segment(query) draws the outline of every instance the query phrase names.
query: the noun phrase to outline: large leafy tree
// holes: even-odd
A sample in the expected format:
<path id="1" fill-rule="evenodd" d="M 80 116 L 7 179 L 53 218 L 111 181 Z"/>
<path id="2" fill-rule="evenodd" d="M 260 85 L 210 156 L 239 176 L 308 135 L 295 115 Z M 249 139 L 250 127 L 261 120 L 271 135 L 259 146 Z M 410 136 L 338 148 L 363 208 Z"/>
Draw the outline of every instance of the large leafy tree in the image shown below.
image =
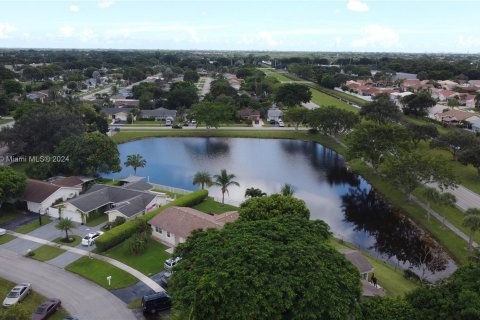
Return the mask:
<path id="1" fill-rule="evenodd" d="M 171 109 L 185 108 L 188 109 L 199 100 L 196 87 L 193 83 L 189 82 L 178 82 L 173 84 L 170 90 L 167 95 L 167 107 Z"/>
<path id="2" fill-rule="evenodd" d="M 296 107 L 289 108 L 285 113 L 284 115 L 286 119 L 287 120 L 293 122 L 295 125 L 295 129 L 298 130 L 299 125 L 305 122 L 307 117 L 308 109 L 304 107 L 300 106 L 296 106 Z"/>
<path id="3" fill-rule="evenodd" d="M 290 196 L 286 196 L 278 194 L 273 194 L 269 196 L 259 197 L 253 197 L 243 202 L 240 207 L 239 212 L 241 220 L 247 220 L 251 221 L 256 220 L 265 220 L 284 215 L 290 215 L 299 216 L 309 220 L 310 212 L 306 206 L 304 201 Z"/>
<path id="4" fill-rule="evenodd" d="M 464 165 L 468 165 L 470 164 L 477 169 L 477 172 L 480 178 L 480 142 L 479 144 L 471 147 L 465 150 L 462 150 L 458 155 L 458 161 Z"/>
<path id="5" fill-rule="evenodd" d="M 445 188 L 451 187 L 455 185 L 455 176 L 451 165 L 448 160 L 443 157 L 433 156 L 426 154 L 421 154 L 417 152 L 402 152 L 392 156 L 387 155 L 384 162 L 381 167 L 382 171 L 388 178 L 392 182 L 408 195 L 410 200 L 411 194 L 419 185 L 433 183 L 437 183 L 440 187 Z"/>
<path id="6" fill-rule="evenodd" d="M 202 190 L 206 187 L 205 186 L 209 187 L 213 184 L 212 179 L 212 178 L 209 172 L 205 171 L 199 171 L 194 176 L 192 184 L 195 185 L 200 185 Z"/>
<path id="7" fill-rule="evenodd" d="M 12 80 L 8 79 L 10 80 L 5 80 L 2 82 L 2 86 L 4 90 L 7 95 L 20 94 L 23 92 L 23 88 L 21 83 L 15 80 Z"/>
<path id="8" fill-rule="evenodd" d="M 127 159 L 124 164 L 127 167 L 132 167 L 134 171 L 134 175 L 136 175 L 136 172 L 137 168 L 144 168 L 146 165 L 147 161 L 139 154 L 133 154 L 131 155 L 127 155 Z"/>
<path id="9" fill-rule="evenodd" d="M 24 111 L 20 118 L 16 120 L 15 125 L 11 128 L 4 128 L 0 133 L 0 140 L 6 143 L 12 152 L 21 152 L 28 155 L 51 154 L 55 148 L 59 145 L 60 141 L 68 137 L 81 134 L 84 128 L 81 118 L 75 113 L 64 108 L 46 105 L 36 105 Z"/>
<path id="10" fill-rule="evenodd" d="M 359 117 L 355 113 L 332 106 L 327 106 L 308 111 L 307 118 L 307 124 L 312 128 L 318 129 L 326 135 L 335 136 L 339 134 L 349 132 L 359 121 Z"/>
<path id="11" fill-rule="evenodd" d="M 8 166 L 0 166 L 0 206 L 5 200 L 10 199 L 15 199 L 21 197 L 25 191 L 27 183 L 27 179 L 25 175 L 14 170 Z"/>
<path id="12" fill-rule="evenodd" d="M 184 76 L 183 80 L 185 81 L 189 81 L 195 83 L 198 81 L 200 77 L 198 73 L 194 70 L 189 69 L 184 72 Z"/>
<path id="13" fill-rule="evenodd" d="M 355 267 L 328 243 L 330 233 L 326 224 L 321 220 L 311 221 L 302 217 L 290 216 L 282 216 L 268 220 L 235 222 L 228 224 L 221 230 L 214 229 L 194 232 L 185 243 L 178 246 L 174 254 L 184 257 L 176 267 L 171 279 L 170 292 L 175 298 L 176 308 L 188 314 L 195 319 L 303 319 L 350 319 L 358 314 L 358 303 L 360 296 L 359 274 Z"/>
<path id="14" fill-rule="evenodd" d="M 401 298 L 395 298 L 387 297 L 383 298 L 378 296 L 362 301 L 361 306 L 361 315 L 358 320 L 387 320 L 385 319 L 394 320 L 413 320 L 413 308 L 405 299 Z"/>
<path id="15" fill-rule="evenodd" d="M 464 221 L 463 221 L 462 225 L 469 228 L 470 229 L 469 246 L 469 250 L 473 250 L 473 240 L 476 233 L 476 232 L 480 230 L 480 209 L 476 208 L 469 208 L 465 213 Z"/>
<path id="16" fill-rule="evenodd" d="M 381 94 L 375 97 L 373 101 L 366 104 L 362 107 L 359 114 L 364 117 L 371 120 L 378 121 L 395 121 L 399 119 L 400 115 L 400 111 L 398 107 L 395 103 L 390 100 L 387 94 Z"/>
<path id="17" fill-rule="evenodd" d="M 402 100 L 402 104 L 404 105 L 403 110 L 404 114 L 409 115 L 420 116 L 424 116 L 428 114 L 427 110 L 435 105 L 436 101 L 431 97 L 430 93 L 423 91 L 418 93 L 406 96 Z"/>
<path id="18" fill-rule="evenodd" d="M 266 196 L 266 193 L 261 190 L 262 189 L 252 187 L 251 188 L 247 188 L 245 192 L 245 197 L 248 197 L 252 198 L 257 197 L 261 197 Z"/>
<path id="19" fill-rule="evenodd" d="M 68 138 L 63 140 L 55 151 L 55 154 L 60 157 L 68 157 L 68 160 L 57 163 L 57 170 L 63 173 L 69 174 L 92 175 L 96 176 L 101 173 L 117 172 L 121 169 L 117 145 L 107 136 L 98 132 L 94 132 Z"/>
<path id="20" fill-rule="evenodd" d="M 210 93 L 214 98 L 216 98 L 223 95 L 223 96 L 236 97 L 237 95 L 237 90 L 236 90 L 231 86 L 230 86 L 229 82 L 224 79 L 217 79 L 211 82 Z"/>
<path id="21" fill-rule="evenodd" d="M 312 94 L 309 87 L 302 84 L 288 83 L 289 84 L 284 84 L 278 87 L 275 93 L 275 101 L 283 104 L 288 107 L 292 107 L 301 104 L 302 102 L 306 103 L 311 100 Z"/>
<path id="22" fill-rule="evenodd" d="M 193 105 L 191 109 L 188 117 L 196 120 L 198 126 L 204 124 L 208 129 L 212 127 L 217 128 L 221 125 L 220 124 L 228 121 L 232 119 L 233 115 L 233 111 L 231 106 L 219 103 L 211 102 L 204 102 L 206 101 Z"/>
<path id="23" fill-rule="evenodd" d="M 347 137 L 348 153 L 350 157 L 362 157 L 368 160 L 376 171 L 379 166 L 384 160 L 386 155 L 396 155 L 399 150 L 408 150 L 409 146 L 408 142 L 409 138 L 409 133 L 405 127 L 389 123 L 382 123 L 369 121 L 365 121 L 357 126 L 355 128 Z"/>
<path id="24" fill-rule="evenodd" d="M 450 152 L 453 156 L 456 161 L 459 153 L 468 149 L 480 146 L 480 141 L 474 134 L 461 129 L 453 129 L 444 134 L 439 136 L 431 141 L 430 145 L 431 147 L 444 149 Z"/>
<path id="25" fill-rule="evenodd" d="M 240 186 L 240 184 L 233 180 L 237 177 L 233 174 L 228 174 L 226 170 L 227 169 L 222 169 L 219 175 L 214 175 L 214 183 L 215 185 L 220 187 L 221 188 L 222 196 L 222 204 L 224 204 L 224 199 L 225 193 L 229 193 L 228 189 L 232 186 Z"/>
<path id="26" fill-rule="evenodd" d="M 435 125 L 431 124 L 408 124 L 407 127 L 410 130 L 411 134 L 411 139 L 414 144 L 416 148 L 420 142 L 421 141 L 427 141 L 433 138 L 434 138 L 438 137 L 439 133 L 437 128 Z"/>

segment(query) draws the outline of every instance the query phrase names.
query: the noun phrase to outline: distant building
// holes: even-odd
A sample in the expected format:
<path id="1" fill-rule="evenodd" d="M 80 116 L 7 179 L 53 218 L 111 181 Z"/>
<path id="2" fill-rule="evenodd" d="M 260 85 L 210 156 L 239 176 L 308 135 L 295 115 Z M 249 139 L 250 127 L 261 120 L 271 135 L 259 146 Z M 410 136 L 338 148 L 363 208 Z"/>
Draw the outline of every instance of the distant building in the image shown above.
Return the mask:
<path id="1" fill-rule="evenodd" d="M 444 112 L 436 114 L 435 116 L 437 120 L 448 124 L 457 124 L 463 121 L 471 122 L 472 121 L 476 121 L 480 120 L 480 116 L 478 114 L 471 112 L 464 111 L 460 110 L 452 109 L 451 110 Z"/>
<path id="2" fill-rule="evenodd" d="M 156 109 L 150 110 L 142 110 L 140 116 L 143 119 L 166 120 L 164 119 L 170 118 L 175 119 L 177 114 L 177 110 L 171 110 L 164 108 L 161 107 Z"/>
<path id="3" fill-rule="evenodd" d="M 272 121 L 272 120 L 277 122 L 282 118 L 283 112 L 283 111 L 277 108 L 275 104 L 273 104 L 271 108 L 267 110 L 267 121 Z"/>
<path id="4" fill-rule="evenodd" d="M 111 120 L 127 121 L 127 118 L 130 113 L 131 115 L 132 108 L 102 108 L 101 111 L 102 112 L 106 114 L 108 119 Z"/>

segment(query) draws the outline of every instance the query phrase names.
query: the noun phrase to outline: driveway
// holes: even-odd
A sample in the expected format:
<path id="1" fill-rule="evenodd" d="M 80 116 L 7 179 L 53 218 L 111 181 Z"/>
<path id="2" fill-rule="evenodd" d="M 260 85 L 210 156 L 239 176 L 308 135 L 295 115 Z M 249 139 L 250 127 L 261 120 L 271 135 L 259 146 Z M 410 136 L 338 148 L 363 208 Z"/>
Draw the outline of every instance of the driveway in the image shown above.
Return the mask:
<path id="1" fill-rule="evenodd" d="M 0 225 L 0 227 L 6 229 L 10 230 L 14 230 L 21 226 L 25 225 L 34 220 L 38 220 L 38 214 L 32 213 L 27 213 L 20 215 L 16 218 L 13 220 L 6 223 Z"/>
<path id="2" fill-rule="evenodd" d="M 7 250 L 0 249 L 0 277 L 17 283 L 24 282 L 28 282 L 32 283 L 33 290 L 47 297 L 59 297 L 62 301 L 62 306 L 72 315 L 84 319 L 94 320 L 113 319 L 132 320 L 136 319 L 132 311 L 128 309 L 126 305 L 107 290 L 91 282 L 76 275 L 42 262 L 20 256 Z"/>

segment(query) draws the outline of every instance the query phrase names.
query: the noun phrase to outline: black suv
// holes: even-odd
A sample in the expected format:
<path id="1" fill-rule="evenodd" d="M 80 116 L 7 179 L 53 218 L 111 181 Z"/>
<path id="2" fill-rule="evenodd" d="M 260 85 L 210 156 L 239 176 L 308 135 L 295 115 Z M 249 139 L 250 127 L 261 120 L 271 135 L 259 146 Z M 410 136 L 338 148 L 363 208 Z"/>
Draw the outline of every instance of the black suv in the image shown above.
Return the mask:
<path id="1" fill-rule="evenodd" d="M 154 314 L 159 311 L 166 310 L 171 308 L 172 302 L 171 297 L 165 292 L 161 292 L 153 294 L 144 296 L 142 299 L 142 308 L 144 314 Z"/>

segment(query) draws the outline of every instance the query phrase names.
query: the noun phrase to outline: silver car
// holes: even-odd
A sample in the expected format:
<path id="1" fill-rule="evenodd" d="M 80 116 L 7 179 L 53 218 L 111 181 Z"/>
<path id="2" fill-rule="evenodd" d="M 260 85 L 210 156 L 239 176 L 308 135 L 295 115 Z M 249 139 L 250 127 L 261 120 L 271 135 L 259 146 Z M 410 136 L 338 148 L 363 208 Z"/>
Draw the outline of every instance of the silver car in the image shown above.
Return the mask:
<path id="1" fill-rule="evenodd" d="M 3 302 L 3 306 L 6 307 L 16 304 L 24 299 L 29 293 L 31 289 L 31 284 L 29 283 L 22 283 L 17 285 L 10 291 L 10 292 L 4 300 Z"/>
<path id="2" fill-rule="evenodd" d="M 1 236 L 6 234 L 6 230 L 1 228 L 0 229 L 0 236 Z"/>

